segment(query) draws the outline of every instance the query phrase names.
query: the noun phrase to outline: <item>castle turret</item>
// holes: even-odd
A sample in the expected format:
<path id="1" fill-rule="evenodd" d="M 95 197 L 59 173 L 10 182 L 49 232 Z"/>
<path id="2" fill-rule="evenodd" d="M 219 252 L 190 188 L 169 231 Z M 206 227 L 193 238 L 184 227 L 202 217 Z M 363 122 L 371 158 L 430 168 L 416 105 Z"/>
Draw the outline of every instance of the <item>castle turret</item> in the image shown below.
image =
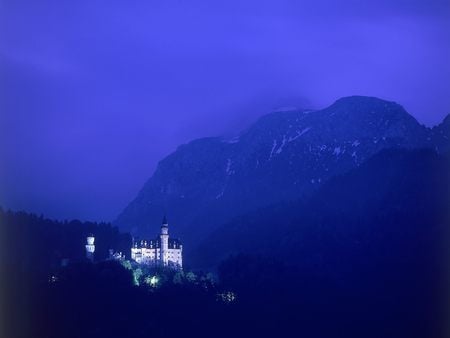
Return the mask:
<path id="1" fill-rule="evenodd" d="M 87 244 L 85 245 L 86 251 L 86 256 L 89 260 L 93 261 L 94 257 L 95 247 L 94 241 L 95 243 L 95 238 L 91 233 L 88 237 L 87 235 Z"/>
<path id="2" fill-rule="evenodd" d="M 146 240 L 137 241 L 133 240 L 133 245 L 131 249 L 131 259 L 140 264 L 144 264 L 166 266 L 177 269 L 182 269 L 182 247 L 181 242 L 177 239 L 169 238 L 168 229 L 168 224 L 166 216 L 163 217 L 160 233 L 156 239 L 148 241 Z M 121 254 L 120 257 L 124 257 Z"/>
<path id="3" fill-rule="evenodd" d="M 169 243 L 168 227 L 168 223 L 165 214 L 162 222 L 160 238 L 161 245 L 160 252 L 160 260 L 163 265 L 167 265 L 168 264 L 169 248 L 168 241 Z"/>

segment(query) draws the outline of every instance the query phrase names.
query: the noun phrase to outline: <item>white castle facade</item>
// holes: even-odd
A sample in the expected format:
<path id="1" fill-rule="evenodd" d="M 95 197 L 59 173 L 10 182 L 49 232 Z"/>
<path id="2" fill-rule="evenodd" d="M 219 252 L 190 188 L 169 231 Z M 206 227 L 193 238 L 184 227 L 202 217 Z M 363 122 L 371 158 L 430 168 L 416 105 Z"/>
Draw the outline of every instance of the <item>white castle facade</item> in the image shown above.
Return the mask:
<path id="1" fill-rule="evenodd" d="M 91 261 L 95 260 L 94 259 L 95 246 L 94 241 L 95 243 L 95 239 L 94 235 L 91 234 L 87 236 L 85 248 L 86 250 L 86 258 Z"/>
<path id="2" fill-rule="evenodd" d="M 157 265 L 167 266 L 177 268 L 182 268 L 182 245 L 178 239 L 169 238 L 168 229 L 168 223 L 165 215 L 161 227 L 161 231 L 155 240 L 147 240 L 133 241 L 133 245 L 131 249 L 131 259 L 140 264 Z"/>

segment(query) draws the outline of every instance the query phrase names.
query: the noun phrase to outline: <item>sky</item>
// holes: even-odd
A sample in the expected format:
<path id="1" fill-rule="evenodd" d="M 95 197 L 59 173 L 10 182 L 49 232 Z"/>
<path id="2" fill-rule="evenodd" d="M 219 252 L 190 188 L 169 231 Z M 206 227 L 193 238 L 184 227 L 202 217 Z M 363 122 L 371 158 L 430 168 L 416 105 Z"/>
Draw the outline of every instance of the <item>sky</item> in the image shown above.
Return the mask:
<path id="1" fill-rule="evenodd" d="M 271 110 L 284 106 L 312 109 L 323 108 L 344 95 L 369 95 L 399 102 L 421 123 L 430 126 L 438 124 L 450 111 L 450 3 L 446 0 L 346 0 L 257 0 L 208 0 L 48 1 L 0 0 L 0 203 L 3 207 L 43 214 L 51 218 L 112 221 L 135 196 L 155 169 L 158 161 L 175 150 L 178 145 L 200 137 L 234 134 Z"/>

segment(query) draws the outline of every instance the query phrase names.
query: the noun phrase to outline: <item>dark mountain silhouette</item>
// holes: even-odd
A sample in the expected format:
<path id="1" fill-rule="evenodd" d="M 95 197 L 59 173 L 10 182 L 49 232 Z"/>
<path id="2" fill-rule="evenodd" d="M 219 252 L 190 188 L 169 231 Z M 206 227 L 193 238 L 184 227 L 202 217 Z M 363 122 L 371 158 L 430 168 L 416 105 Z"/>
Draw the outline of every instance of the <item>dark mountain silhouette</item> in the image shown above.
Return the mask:
<path id="1" fill-rule="evenodd" d="M 71 222 L 56 222 L 32 215 L 0 211 L 0 220 L 2 239 L 0 269 L 3 277 L 0 304 L 5 311 L 5 324 L 0 330 L 5 337 L 148 337 L 149 333 L 155 337 L 185 336 L 190 337 L 272 337 L 276 336 L 339 337 L 447 337 L 446 293 L 449 285 L 448 245 L 450 166 L 448 154 L 440 155 L 431 150 L 412 150 L 393 149 L 382 151 L 352 170 L 329 180 L 308 199 L 264 208 L 239 217 L 218 229 L 200 246 L 198 266 L 219 261 L 221 257 L 238 252 L 218 265 L 217 280 L 206 278 L 205 273 L 175 272 L 157 275 L 166 282 L 156 288 L 145 282 L 137 286 L 134 281 L 141 266 L 132 270 L 115 261 L 93 263 L 82 260 L 85 233 L 95 232 L 99 240 L 99 254 L 105 257 L 107 246 L 121 244 L 129 248 L 129 237 L 106 224 Z M 61 255 L 79 257 L 66 267 L 57 267 Z"/>
<path id="2" fill-rule="evenodd" d="M 449 141 L 446 134 L 449 128 L 449 117 L 440 125 L 432 129 L 422 126 L 398 104 L 371 97 L 354 96 L 340 99 L 328 108 L 316 111 L 299 110 L 274 112 L 263 117 L 237 137 L 230 139 L 214 137 L 195 140 L 179 148 L 160 162 L 154 174 L 147 182 L 137 196 L 118 217 L 115 224 L 135 235 L 148 235 L 156 232 L 162 214 L 167 211 L 174 235 L 183 238 L 187 248 L 191 248 L 215 229 L 236 216 L 269 205 L 295 200 L 308 196 L 333 176 L 344 173 L 356 167 L 381 150 L 389 148 L 432 148 L 439 152 L 449 149 Z"/>
<path id="3" fill-rule="evenodd" d="M 310 199 L 267 207 L 236 218 L 221 227 L 203 241 L 192 258 L 201 266 L 213 266 L 231 254 L 244 253 L 272 255 L 284 261 L 313 269 L 319 267 L 324 274 L 339 272 L 338 278 L 343 278 L 343 270 L 349 272 L 355 269 L 361 269 L 366 273 L 394 266 L 402 266 L 411 270 L 413 266 L 429 269 L 436 268 L 436 264 L 442 261 L 444 244 L 447 239 L 450 216 L 448 209 L 450 186 L 450 161 L 448 155 L 438 155 L 430 150 L 384 150 L 360 166 L 343 175 L 331 179 L 320 188 Z M 429 266 L 422 266 L 426 261 Z"/>

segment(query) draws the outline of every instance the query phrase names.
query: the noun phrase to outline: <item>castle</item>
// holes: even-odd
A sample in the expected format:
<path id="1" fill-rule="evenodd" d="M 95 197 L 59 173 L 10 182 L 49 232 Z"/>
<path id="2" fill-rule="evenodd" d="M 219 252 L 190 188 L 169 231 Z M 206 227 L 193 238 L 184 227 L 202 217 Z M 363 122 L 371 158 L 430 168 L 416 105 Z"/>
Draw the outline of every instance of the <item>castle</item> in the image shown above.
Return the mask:
<path id="1" fill-rule="evenodd" d="M 94 245 L 95 238 L 93 234 L 89 234 L 87 237 L 87 241 L 85 246 L 86 252 L 86 258 L 91 261 L 93 261 L 94 260 L 95 244 Z"/>
<path id="2" fill-rule="evenodd" d="M 161 232 L 157 238 L 149 241 L 145 240 L 137 241 L 133 240 L 131 251 L 131 259 L 139 264 L 156 265 L 171 267 L 177 269 L 182 269 L 182 243 L 177 239 L 173 239 L 169 238 L 168 229 L 168 224 L 166 216 L 164 216 L 161 228 Z M 86 243 L 85 247 L 86 251 L 86 258 L 91 261 L 94 261 L 95 246 L 94 242 L 96 238 L 91 234 L 86 237 Z M 122 260 L 126 257 L 120 252 L 115 252 L 111 248 L 109 251 L 109 259 L 118 260 Z"/>
<path id="3" fill-rule="evenodd" d="M 182 268 L 182 245 L 179 240 L 170 238 L 168 232 L 168 223 L 166 217 L 164 216 L 162 223 L 160 235 L 156 239 L 147 241 L 148 240 L 133 241 L 133 246 L 131 249 L 131 259 L 140 264 L 159 265 L 177 268 Z"/>

